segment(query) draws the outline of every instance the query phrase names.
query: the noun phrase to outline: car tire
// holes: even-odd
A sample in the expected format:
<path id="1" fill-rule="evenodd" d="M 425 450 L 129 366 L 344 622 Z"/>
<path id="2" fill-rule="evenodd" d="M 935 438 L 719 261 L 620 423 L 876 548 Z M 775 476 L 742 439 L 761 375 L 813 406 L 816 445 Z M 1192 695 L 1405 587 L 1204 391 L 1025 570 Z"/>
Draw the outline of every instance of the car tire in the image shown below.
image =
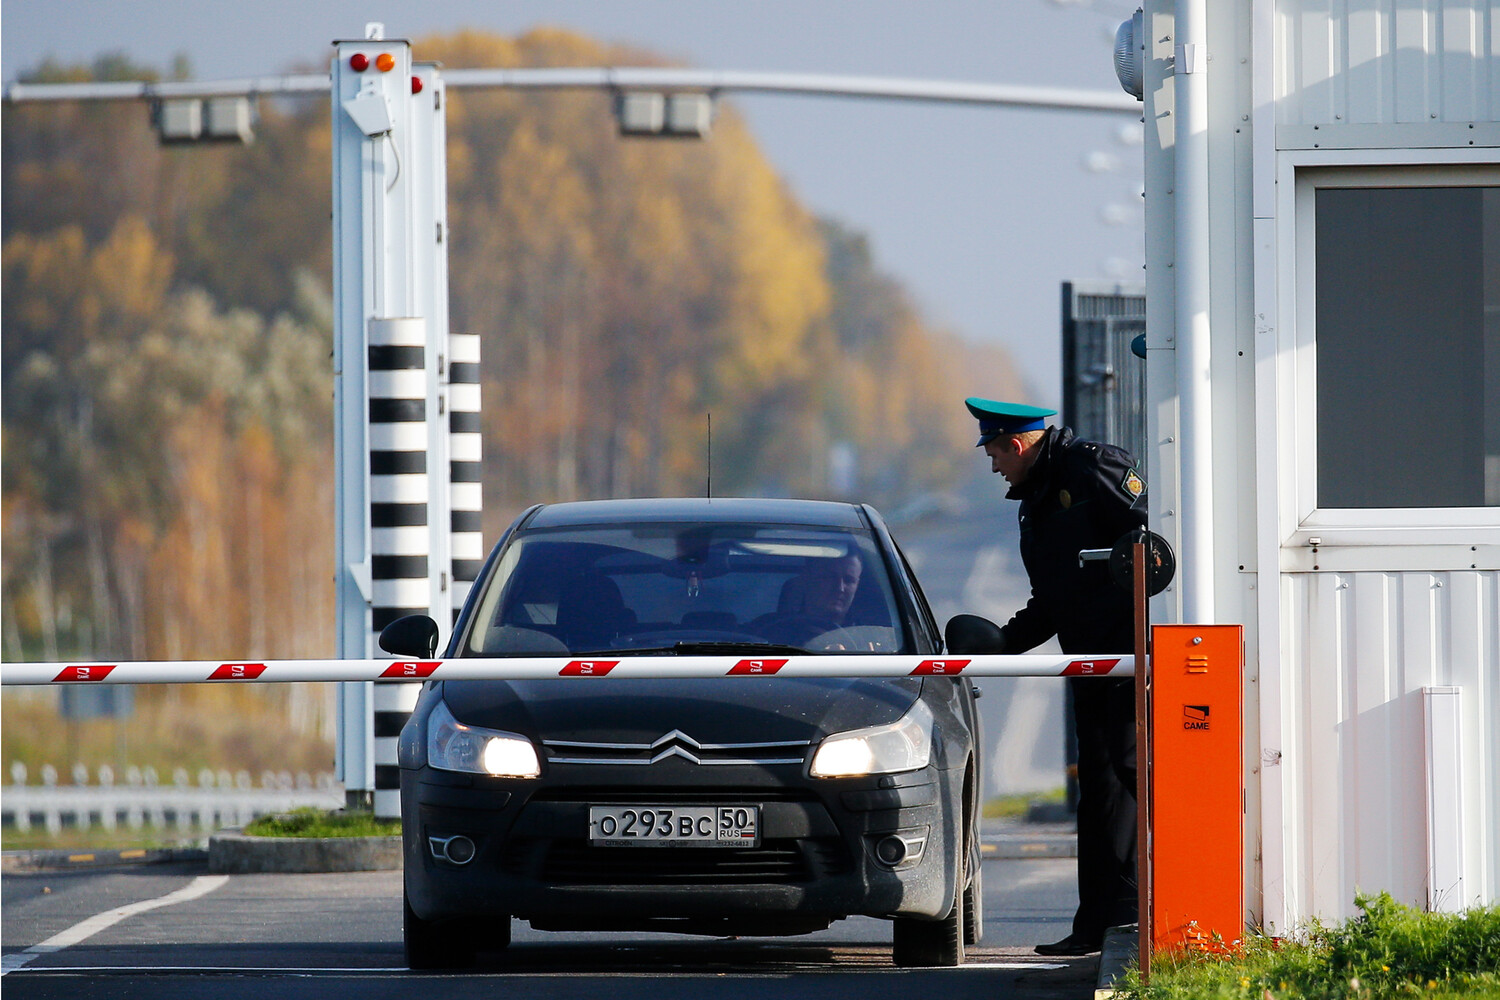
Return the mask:
<path id="1" fill-rule="evenodd" d="M 963 895 L 964 941 L 966 948 L 978 945 L 983 937 L 983 911 L 982 856 L 978 864 L 971 862 L 973 868 Z"/>
<path id="2" fill-rule="evenodd" d="M 960 848 L 956 862 L 958 868 L 952 905 L 947 916 L 937 921 L 898 917 L 893 920 L 893 961 L 897 967 L 951 967 L 961 965 L 964 960 L 966 929 L 964 906 L 966 894 L 964 874 L 968 866 L 966 849 Z"/>
<path id="3" fill-rule="evenodd" d="M 476 955 L 472 937 L 440 922 L 424 920 L 415 914 L 407 897 L 403 891 L 403 930 L 404 952 L 408 968 L 415 971 L 471 967 L 474 963 Z"/>

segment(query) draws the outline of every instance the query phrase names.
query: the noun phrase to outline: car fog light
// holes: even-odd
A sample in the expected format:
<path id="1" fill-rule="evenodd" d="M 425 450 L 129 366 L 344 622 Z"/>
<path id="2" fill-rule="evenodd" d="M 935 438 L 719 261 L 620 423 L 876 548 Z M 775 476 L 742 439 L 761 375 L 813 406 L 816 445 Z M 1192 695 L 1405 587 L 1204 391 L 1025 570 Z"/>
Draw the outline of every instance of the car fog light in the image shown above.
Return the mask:
<path id="1" fill-rule="evenodd" d="M 910 828 L 881 835 L 870 844 L 870 849 L 876 861 L 884 867 L 901 870 L 912 868 L 921 863 L 924 857 L 928 833 L 927 828 Z"/>
<path id="2" fill-rule="evenodd" d="M 475 857 L 476 847 L 472 840 L 465 836 L 460 835 L 450 839 L 446 845 L 445 852 L 448 860 L 458 865 L 466 864 Z"/>
<path id="3" fill-rule="evenodd" d="M 901 838 L 894 836 L 888 836 L 879 841 L 875 848 L 875 853 L 878 860 L 884 864 L 894 867 L 906 858 L 907 846 Z"/>
<path id="4" fill-rule="evenodd" d="M 469 838 L 462 835 L 455 835 L 450 837 L 430 836 L 429 841 L 430 850 L 434 857 L 446 860 L 456 865 L 465 865 L 473 859 L 476 853 L 475 843 Z"/>

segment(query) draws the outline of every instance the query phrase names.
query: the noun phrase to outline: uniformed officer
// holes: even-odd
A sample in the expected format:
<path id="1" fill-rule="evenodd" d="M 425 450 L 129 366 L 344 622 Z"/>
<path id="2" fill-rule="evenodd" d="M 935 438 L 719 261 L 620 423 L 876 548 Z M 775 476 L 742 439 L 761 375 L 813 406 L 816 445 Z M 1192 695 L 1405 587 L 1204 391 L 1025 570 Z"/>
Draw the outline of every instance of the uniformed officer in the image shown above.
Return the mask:
<path id="1" fill-rule="evenodd" d="M 1146 524 L 1146 486 L 1129 452 L 1111 445 L 1078 440 L 1070 429 L 1046 426 L 1054 410 L 972 397 L 965 404 L 981 426 L 978 444 L 990 458 L 992 471 L 1003 475 L 1010 486 L 1006 499 L 1019 500 L 1020 553 L 1031 584 L 1031 597 L 982 649 L 951 649 L 955 652 L 1023 653 L 1056 636 L 1064 653 L 1127 653 L 1133 650 L 1132 600 L 1113 583 L 1104 562 L 1079 563 L 1079 550 L 1112 547 L 1121 536 Z M 1100 949 L 1106 928 L 1136 921 L 1135 699 L 1131 679 L 1069 678 L 1078 743 L 1078 859 L 1079 905 L 1070 934 L 1060 941 L 1035 947 L 1043 955 L 1083 955 Z"/>

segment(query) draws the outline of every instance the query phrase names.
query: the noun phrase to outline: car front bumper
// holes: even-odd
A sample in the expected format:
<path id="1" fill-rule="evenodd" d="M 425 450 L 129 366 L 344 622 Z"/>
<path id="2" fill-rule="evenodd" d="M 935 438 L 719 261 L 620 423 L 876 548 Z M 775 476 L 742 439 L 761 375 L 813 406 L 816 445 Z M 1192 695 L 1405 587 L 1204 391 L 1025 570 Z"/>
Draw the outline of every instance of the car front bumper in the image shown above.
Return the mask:
<path id="1" fill-rule="evenodd" d="M 961 832 L 962 775 L 932 766 L 911 773 L 846 779 L 810 779 L 796 766 L 706 767 L 669 759 L 643 768 L 553 767 L 542 783 L 497 779 L 428 769 L 402 769 L 402 803 L 407 897 L 415 914 L 427 920 L 516 916 L 544 929 L 663 929 L 705 933 L 800 933 L 850 915 L 941 917 L 953 902 Z M 589 843 L 589 808 L 592 804 L 760 806 L 760 842 L 753 848 L 666 846 L 599 847 Z M 473 857 L 460 865 L 444 855 L 443 844 L 451 837 L 466 837 L 474 844 Z M 901 863 L 882 861 L 876 849 L 890 837 L 899 837 L 908 849 Z"/>

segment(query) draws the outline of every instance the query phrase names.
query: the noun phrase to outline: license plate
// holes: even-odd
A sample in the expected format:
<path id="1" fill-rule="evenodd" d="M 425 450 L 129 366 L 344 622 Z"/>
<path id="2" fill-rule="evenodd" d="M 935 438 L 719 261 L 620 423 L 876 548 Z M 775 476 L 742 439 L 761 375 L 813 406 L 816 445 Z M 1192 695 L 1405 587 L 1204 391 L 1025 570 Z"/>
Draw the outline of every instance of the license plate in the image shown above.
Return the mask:
<path id="1" fill-rule="evenodd" d="M 590 843 L 597 846 L 660 846 L 755 847 L 759 842 L 759 807 L 750 805 L 720 806 L 592 805 L 589 811 Z"/>

